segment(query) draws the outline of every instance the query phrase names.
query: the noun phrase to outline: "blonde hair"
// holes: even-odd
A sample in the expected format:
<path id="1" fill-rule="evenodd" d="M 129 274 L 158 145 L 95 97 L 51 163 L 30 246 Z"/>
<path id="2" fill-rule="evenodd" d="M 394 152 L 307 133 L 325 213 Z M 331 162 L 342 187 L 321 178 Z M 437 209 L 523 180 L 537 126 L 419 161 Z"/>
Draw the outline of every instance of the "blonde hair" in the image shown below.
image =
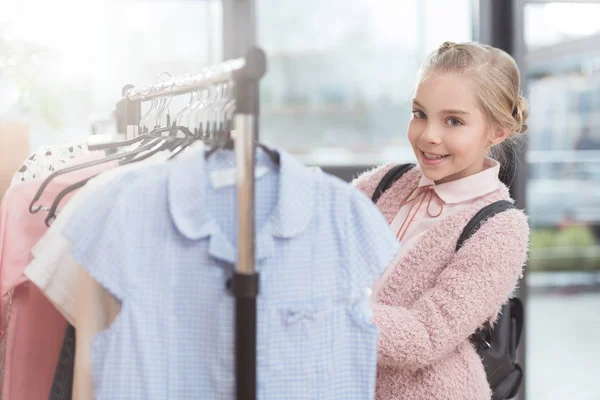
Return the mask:
<path id="1" fill-rule="evenodd" d="M 468 75 L 473 87 L 479 105 L 491 124 L 498 127 L 510 129 L 510 137 L 515 138 L 527 131 L 528 104 L 520 89 L 520 73 L 515 60 L 507 53 L 497 48 L 473 42 L 460 43 L 444 42 L 438 49 L 429 54 L 421 66 L 419 72 L 419 81 L 435 73 L 444 72 L 456 73 Z"/>

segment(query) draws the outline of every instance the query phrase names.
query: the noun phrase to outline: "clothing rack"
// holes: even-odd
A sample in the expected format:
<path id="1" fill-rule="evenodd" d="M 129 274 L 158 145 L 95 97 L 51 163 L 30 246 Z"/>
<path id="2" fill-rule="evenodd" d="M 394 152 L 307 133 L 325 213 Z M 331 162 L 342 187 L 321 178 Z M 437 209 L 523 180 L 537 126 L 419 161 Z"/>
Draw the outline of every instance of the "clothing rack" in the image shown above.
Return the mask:
<path id="1" fill-rule="evenodd" d="M 122 98 L 117 105 L 116 113 L 118 133 L 137 134 L 141 118 L 141 103 L 162 97 L 180 95 L 221 83 L 235 82 L 235 101 L 236 107 L 234 119 L 235 133 L 234 147 L 236 158 L 238 205 L 238 251 L 237 264 L 233 276 L 227 283 L 226 288 L 236 299 L 235 327 L 236 343 L 236 391 L 238 400 L 256 400 L 256 302 L 259 278 L 255 268 L 255 198 L 254 187 L 255 145 L 258 141 L 259 94 L 259 83 L 266 71 L 266 55 L 260 48 L 251 48 L 245 57 L 235 59 L 207 68 L 196 74 L 170 78 L 164 81 L 139 88 L 127 84 L 122 91 Z"/>

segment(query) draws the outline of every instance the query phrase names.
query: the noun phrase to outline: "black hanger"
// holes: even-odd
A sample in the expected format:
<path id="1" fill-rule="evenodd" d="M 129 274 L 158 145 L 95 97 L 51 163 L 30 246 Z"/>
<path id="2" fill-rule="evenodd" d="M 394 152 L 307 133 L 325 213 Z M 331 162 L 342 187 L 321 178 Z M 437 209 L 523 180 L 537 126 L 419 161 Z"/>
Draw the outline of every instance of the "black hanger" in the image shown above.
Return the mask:
<path id="1" fill-rule="evenodd" d="M 197 127 L 194 128 L 194 132 L 185 139 L 183 143 L 180 144 L 178 149 L 169 157 L 169 161 L 174 158 L 192 144 L 197 141 L 202 140 L 205 144 L 210 140 L 209 136 L 210 132 L 210 123 L 207 123 L 207 129 L 205 130 L 202 122 L 199 122 Z"/>
<path id="2" fill-rule="evenodd" d="M 175 150 L 172 154 L 168 159 L 171 160 L 183 151 L 193 143 L 199 140 L 201 140 L 199 135 L 195 135 L 195 136 L 191 138 L 187 138 L 174 149 L 171 150 Z"/>
<path id="3" fill-rule="evenodd" d="M 139 157 L 130 157 L 119 164 L 122 165 L 132 162 L 142 161 L 161 151 L 168 150 L 172 151 L 191 140 L 195 138 L 194 134 L 188 127 L 175 125 L 174 121 L 171 127 L 162 128 L 155 131 L 158 134 L 168 132 L 167 140 L 159 147 Z M 180 138 L 176 133 L 181 132 L 184 134 L 184 138 Z"/>
<path id="4" fill-rule="evenodd" d="M 88 145 L 88 150 L 92 151 L 103 150 L 108 150 L 128 146 L 142 141 L 142 145 L 146 143 L 143 142 L 157 138 L 159 134 L 170 128 L 158 128 L 148 132 L 148 128 L 145 125 L 142 129 L 142 134 L 132 139 L 127 140 L 118 142 L 101 143 L 97 144 Z"/>
<path id="5" fill-rule="evenodd" d="M 209 137 L 205 142 L 207 146 L 207 150 L 205 153 L 205 159 L 207 159 L 219 149 L 228 149 L 232 150 L 234 148 L 233 143 L 231 136 L 230 124 L 228 122 L 224 127 L 222 122 L 217 126 L 215 125 L 214 131 L 213 135 L 209 135 Z"/>
<path id="6" fill-rule="evenodd" d="M 69 194 L 69 193 L 82 187 L 91 179 L 98 175 L 94 175 L 96 176 L 89 177 L 81 181 L 69 186 L 64 189 L 58 194 L 49 210 L 47 217 L 45 219 L 45 224 L 49 227 L 56 217 L 56 212 L 60 203 L 65 196 Z"/>
<path id="7" fill-rule="evenodd" d="M 65 196 L 74 191 L 82 187 L 91 179 L 98 175 L 94 175 L 83 180 L 70 185 L 63 189 L 54 200 L 51 207 L 50 207 L 48 215 L 45 220 L 46 225 L 50 227 L 50 223 L 56 218 L 56 212 L 60 203 Z M 166 150 L 171 150 L 177 148 L 182 142 L 182 140 L 189 140 L 175 137 L 165 137 L 167 140 L 157 148 L 136 158 L 126 160 L 119 165 L 123 165 L 144 160 L 161 151 Z"/>
<path id="8" fill-rule="evenodd" d="M 56 212 L 60 203 L 65 196 L 74 191 L 82 187 L 91 179 L 99 175 L 97 174 L 70 185 L 61 190 L 54 200 L 50 208 L 47 216 L 45 220 L 46 225 L 50 226 L 51 222 L 56 218 Z M 127 159 L 119 164 L 123 165 L 144 160 L 155 154 L 172 146 L 174 142 L 177 142 L 177 138 L 170 138 L 168 136 L 166 141 L 157 148 L 139 157 L 131 159 Z"/>
<path id="9" fill-rule="evenodd" d="M 169 131 L 169 136 L 175 136 L 177 131 L 182 131 L 187 136 L 194 135 L 187 127 L 181 126 L 175 126 L 173 122 L 172 126 L 168 125 L 161 128 L 157 127 L 149 133 L 146 126 L 143 129 L 145 133 L 135 138 L 124 141 L 99 144 L 87 146 L 90 151 L 101 150 L 106 150 L 119 148 L 140 142 L 141 142 L 140 147 L 157 138 L 162 139 L 166 137 L 161 134 Z M 170 114 L 167 112 L 167 123 L 170 124 Z M 130 155 L 128 159 L 132 158 Z"/>
<path id="10" fill-rule="evenodd" d="M 233 123 L 226 121 L 226 125 L 224 128 L 222 123 L 219 126 L 219 133 L 213 143 L 213 147 L 208 150 L 205 154 L 205 158 L 208 159 L 214 152 L 220 148 L 223 149 L 234 150 L 234 144 L 233 140 L 231 136 L 231 130 Z M 280 165 L 280 154 L 275 150 L 271 149 L 265 145 L 260 143 L 256 143 L 257 147 L 261 148 L 269 157 L 273 163 L 278 166 Z"/>
<path id="11" fill-rule="evenodd" d="M 279 166 L 280 164 L 280 154 L 276 150 L 272 149 L 265 145 L 260 143 L 256 143 L 257 147 L 263 150 L 269 157 L 273 164 Z M 208 159 L 216 150 L 221 149 L 234 150 L 233 140 L 226 145 L 222 147 L 216 147 L 211 149 L 205 153 L 205 158 Z"/>
<path id="12" fill-rule="evenodd" d="M 150 133 L 145 125 L 142 129 L 143 134 L 135 138 L 126 141 L 107 143 L 87 146 L 90 151 L 103 150 L 118 148 L 141 142 L 141 146 L 127 153 L 116 154 L 101 159 L 67 168 L 56 172 L 51 175 L 43 182 L 31 203 L 28 210 L 32 213 L 37 213 L 42 206 L 34 207 L 35 202 L 39 200 L 45 189 L 54 177 L 60 175 L 112 161 L 121 160 L 118 164 L 123 165 L 144 160 L 161 151 L 166 150 L 173 150 L 196 136 L 185 126 L 176 126 L 174 120 L 172 125 L 170 113 L 168 110 L 166 127 L 161 128 L 157 126 Z M 67 194 L 84 186 L 92 177 L 88 178 L 68 186 L 60 192 L 54 200 L 47 217 L 45 220 L 47 226 L 56 218 L 56 211 L 60 202 Z M 184 138 L 177 137 L 179 132 L 184 132 Z M 153 149 L 153 147 L 163 141 L 158 147 Z M 146 153 L 140 155 L 147 150 L 151 150 Z M 167 137 L 162 134 L 168 133 Z"/>
<path id="13" fill-rule="evenodd" d="M 174 150 L 182 144 L 186 139 L 184 138 L 171 137 L 167 137 L 165 141 L 158 147 L 148 152 L 138 156 L 130 157 L 121 161 L 118 165 L 124 165 L 145 160 L 160 152 L 167 150 Z"/>
<path id="14" fill-rule="evenodd" d="M 149 138 L 144 134 L 134 138 L 119 142 L 102 143 L 96 144 L 88 145 L 88 150 L 92 151 L 107 150 L 115 148 L 123 147 L 131 145 L 144 140 L 146 140 Z"/>
<path id="15" fill-rule="evenodd" d="M 33 214 L 41 210 L 42 206 L 35 207 L 35 203 L 40 199 L 44 191 L 53 179 L 61 175 L 91 167 L 97 166 L 109 162 L 118 160 L 130 156 L 134 156 L 144 151 L 152 149 L 157 142 L 153 140 L 153 142 L 140 147 L 130 152 L 119 154 L 115 154 L 104 158 L 65 168 L 54 172 L 43 181 L 31 202 L 29 206 L 29 212 Z M 163 137 L 164 141 L 169 137 Z"/>
<path id="16" fill-rule="evenodd" d="M 93 151 L 102 150 L 106 150 L 128 146 L 140 142 L 151 140 L 166 132 L 173 132 L 174 129 L 182 131 L 187 136 L 194 135 L 186 126 L 176 126 L 173 122 L 173 125 L 170 124 L 170 114 L 167 112 L 167 127 L 157 128 L 149 132 L 147 127 L 142 127 L 142 134 L 132 139 L 118 142 L 102 143 L 98 144 L 88 145 L 88 150 Z"/>

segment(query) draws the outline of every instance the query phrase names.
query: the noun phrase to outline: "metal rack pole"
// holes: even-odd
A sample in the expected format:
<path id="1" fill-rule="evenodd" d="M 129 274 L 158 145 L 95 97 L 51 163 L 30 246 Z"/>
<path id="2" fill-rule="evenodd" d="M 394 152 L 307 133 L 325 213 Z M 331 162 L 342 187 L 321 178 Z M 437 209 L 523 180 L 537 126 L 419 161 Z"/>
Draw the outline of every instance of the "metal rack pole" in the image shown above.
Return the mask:
<path id="1" fill-rule="evenodd" d="M 256 67 L 253 63 L 257 58 L 256 53 L 262 53 L 260 49 L 254 48 L 249 50 L 246 57 L 229 60 L 217 65 L 205 68 L 201 71 L 193 75 L 188 74 L 174 77 L 140 88 L 132 88 L 127 92 L 126 97 L 131 101 L 146 101 L 165 96 L 171 96 L 188 93 L 201 88 L 223 82 L 252 80 L 256 74 Z"/>
<path id="2" fill-rule="evenodd" d="M 241 114 L 236 117 L 236 132 L 235 143 L 238 189 L 238 260 L 232 286 L 233 293 L 236 297 L 236 318 L 235 322 L 236 342 L 236 391 L 238 400 L 256 400 L 256 328 L 257 323 L 256 310 L 256 298 L 259 290 L 258 285 L 259 277 L 255 269 L 255 245 L 254 230 L 255 226 L 254 209 L 255 200 L 254 185 L 254 175 L 255 149 L 253 137 L 255 116 L 251 114 Z"/>
<path id="3" fill-rule="evenodd" d="M 236 391 L 238 400 L 256 400 L 256 336 L 257 326 L 256 305 L 259 277 L 255 269 L 255 199 L 254 184 L 255 144 L 258 138 L 259 104 L 259 83 L 266 71 L 266 55 L 260 48 L 251 48 L 245 58 L 235 59 L 204 70 L 198 74 L 172 78 L 140 89 L 128 87 L 117 107 L 118 123 L 122 126 L 138 125 L 140 118 L 140 102 L 162 97 L 182 94 L 220 82 L 235 81 L 236 106 L 234 139 L 235 146 L 238 188 L 238 259 L 234 275 L 226 286 L 236 298 L 235 326 L 236 338 Z"/>
<path id="4" fill-rule="evenodd" d="M 157 99 L 166 96 L 175 96 L 191 92 L 214 84 L 232 81 L 241 85 L 242 95 L 238 97 L 238 109 L 241 100 L 242 106 L 249 103 L 258 104 L 258 98 L 250 100 L 246 94 L 246 88 L 251 87 L 253 82 L 257 83 L 264 74 L 265 70 L 265 54 L 260 48 L 250 48 L 247 52 L 245 57 L 235 58 L 213 66 L 205 68 L 193 75 L 188 74 L 171 78 L 138 88 L 131 85 L 125 85 L 122 90 L 122 98 L 117 104 L 116 111 L 117 131 L 124 134 L 133 127 L 138 127 L 141 116 L 141 102 Z M 258 91 L 254 89 L 253 93 L 258 97 Z"/>
<path id="5" fill-rule="evenodd" d="M 236 298 L 235 328 L 236 336 L 236 394 L 238 400 L 256 400 L 256 380 L 257 376 L 256 365 L 257 323 L 256 302 L 259 289 L 259 277 L 255 267 L 255 156 L 255 145 L 258 135 L 259 97 L 259 82 L 266 70 L 266 57 L 262 51 L 249 51 L 247 58 L 248 64 L 254 67 L 254 74 L 249 74 L 250 78 L 236 82 L 236 90 L 235 145 L 238 187 L 238 260 L 231 287 L 233 294 Z"/>

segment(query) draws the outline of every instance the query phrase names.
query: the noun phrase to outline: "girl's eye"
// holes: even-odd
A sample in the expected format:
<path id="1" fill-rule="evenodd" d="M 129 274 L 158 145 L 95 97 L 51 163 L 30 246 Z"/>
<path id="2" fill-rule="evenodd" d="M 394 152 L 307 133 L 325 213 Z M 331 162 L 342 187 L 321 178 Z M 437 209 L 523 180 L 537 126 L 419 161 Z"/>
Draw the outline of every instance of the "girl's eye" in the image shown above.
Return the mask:
<path id="1" fill-rule="evenodd" d="M 413 116 L 418 119 L 425 119 L 426 117 L 426 115 L 420 110 L 413 110 Z"/>
<path id="2" fill-rule="evenodd" d="M 456 127 L 463 125 L 461 121 L 455 118 L 449 118 L 446 122 L 447 124 L 451 126 Z"/>

